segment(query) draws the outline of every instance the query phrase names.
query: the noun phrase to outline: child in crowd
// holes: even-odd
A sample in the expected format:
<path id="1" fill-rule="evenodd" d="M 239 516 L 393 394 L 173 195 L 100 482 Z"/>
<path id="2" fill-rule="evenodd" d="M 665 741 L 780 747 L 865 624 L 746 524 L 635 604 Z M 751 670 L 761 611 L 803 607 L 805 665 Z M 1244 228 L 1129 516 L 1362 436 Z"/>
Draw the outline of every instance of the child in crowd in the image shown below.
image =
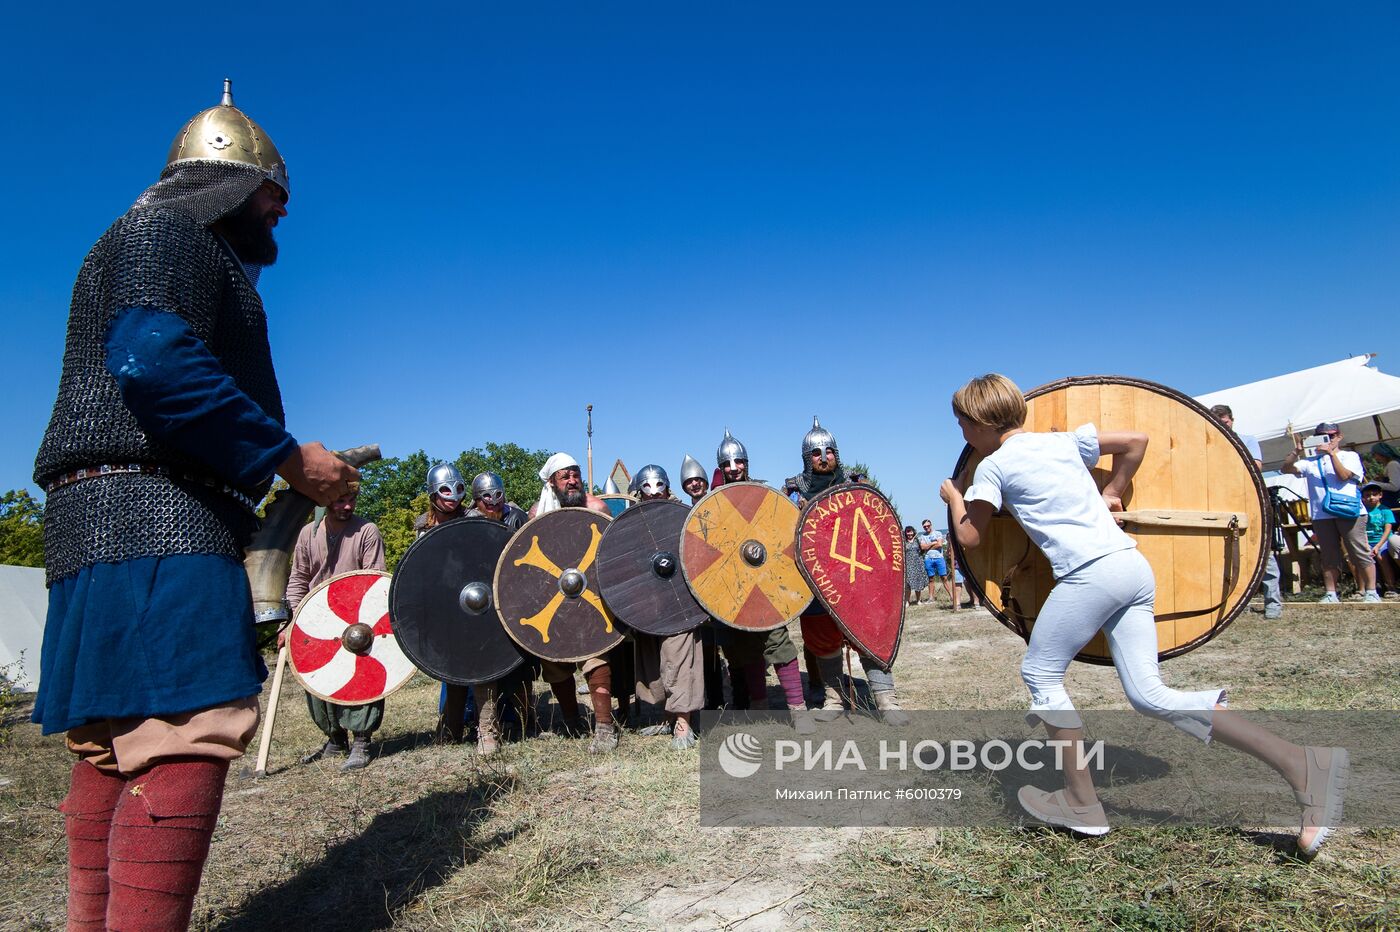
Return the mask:
<path id="1" fill-rule="evenodd" d="M 1362 488 L 1362 499 L 1367 511 L 1366 535 L 1369 545 L 1388 598 L 1396 598 L 1395 581 L 1396 577 L 1392 564 L 1396 555 L 1391 546 L 1395 518 L 1391 509 L 1382 506 L 1383 489 L 1378 483 L 1370 482 Z"/>
<path id="2" fill-rule="evenodd" d="M 1064 789 L 1049 794 L 1027 785 L 1017 793 L 1021 806 L 1038 819 L 1087 835 L 1103 835 L 1110 829 L 1083 757 L 1083 727 L 1063 683 L 1068 665 L 1096 633 L 1103 631 L 1127 697 L 1135 710 L 1164 720 L 1207 743 L 1214 738 L 1268 764 L 1289 783 L 1303 812 L 1297 847 L 1307 857 L 1315 853 L 1340 819 L 1349 766 L 1349 752 L 1339 747 L 1303 747 L 1287 741 L 1225 709 L 1225 690 L 1178 691 L 1165 685 L 1160 674 L 1154 609 L 1155 583 L 1151 567 L 1110 514 L 1122 510 L 1122 499 L 1146 452 L 1150 438 L 1138 432 L 1098 432 L 1092 423 L 1064 433 L 1025 432 L 1026 400 L 1015 384 L 1004 376 L 991 373 L 968 382 L 953 396 L 953 409 L 965 440 L 983 457 L 968 487 L 966 474 L 944 482 L 941 489 L 960 546 L 971 550 L 982 542 L 993 514 L 1004 507 L 1049 559 L 1057 581 L 1034 624 L 1020 672 L 1032 696 L 1028 723 L 1042 722 L 1053 739 L 1070 742 Z M 1103 453 L 1114 455 L 1109 481 L 1100 493 L 1090 472 Z"/>

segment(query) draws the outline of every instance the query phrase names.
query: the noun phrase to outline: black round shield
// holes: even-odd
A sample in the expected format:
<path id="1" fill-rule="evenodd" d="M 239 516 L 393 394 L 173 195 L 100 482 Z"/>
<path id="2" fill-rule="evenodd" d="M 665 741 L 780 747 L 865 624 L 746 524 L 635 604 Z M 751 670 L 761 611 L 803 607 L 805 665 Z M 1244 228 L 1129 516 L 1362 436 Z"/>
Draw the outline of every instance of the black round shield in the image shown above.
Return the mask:
<path id="1" fill-rule="evenodd" d="M 495 587 L 499 619 L 509 637 L 532 655 L 558 662 L 576 662 L 599 656 L 621 642 L 624 636 L 598 592 L 597 561 L 602 537 L 611 519 L 604 514 L 583 508 L 564 508 L 541 515 L 520 528 L 501 554 L 496 566 Z"/>
<path id="2" fill-rule="evenodd" d="M 503 633 L 494 606 L 493 575 L 497 559 L 511 538 L 511 531 L 503 524 L 483 518 L 464 518 L 437 526 L 415 541 L 402 557 L 393 578 L 389 599 L 395 634 L 404 653 L 420 670 L 443 682 L 464 686 L 499 680 L 525 660 L 515 643 Z"/>
<path id="3" fill-rule="evenodd" d="M 631 628 L 651 635 L 668 636 L 694 629 L 708 617 L 686 585 L 679 563 L 680 538 L 690 507 L 673 500 L 654 500 L 635 505 L 616 517 L 603 535 L 598 558 L 598 581 L 604 601 L 621 622 Z"/>

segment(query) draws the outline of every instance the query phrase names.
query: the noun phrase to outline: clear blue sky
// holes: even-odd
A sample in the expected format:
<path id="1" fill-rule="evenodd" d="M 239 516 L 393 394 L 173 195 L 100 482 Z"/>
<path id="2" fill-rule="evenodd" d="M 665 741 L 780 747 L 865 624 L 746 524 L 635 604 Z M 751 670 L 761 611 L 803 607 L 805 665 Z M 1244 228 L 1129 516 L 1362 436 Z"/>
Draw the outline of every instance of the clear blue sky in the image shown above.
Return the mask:
<path id="1" fill-rule="evenodd" d="M 818 412 L 848 458 L 866 460 L 910 520 L 938 514 L 936 489 L 961 447 L 947 399 L 971 375 L 1002 370 L 1027 388 L 1066 375 L 1123 371 L 1195 394 L 1372 350 L 1392 372 L 1400 245 L 1399 7 L 1394 4 L 1175 4 L 1145 12 L 1135 4 L 467 4 L 424 13 L 412 5 L 327 5 L 315 16 L 287 7 L 77 8 L 23 5 L 6 14 L 0 126 L 10 191 L 0 274 L 6 341 L 0 489 L 25 487 L 57 384 L 69 290 L 85 250 L 161 169 L 169 143 L 188 116 L 217 102 L 222 77 L 232 75 L 237 103 L 266 128 L 288 160 L 294 192 L 279 233 L 283 258 L 262 283 L 292 433 L 338 446 L 378 441 L 389 456 L 424 448 L 444 456 L 494 440 L 584 454 L 584 404 L 595 403 L 595 461 L 660 462 L 674 474 L 687 451 L 709 465 L 726 424 L 749 446 L 755 475 L 775 481 L 798 470 L 800 437 Z"/>

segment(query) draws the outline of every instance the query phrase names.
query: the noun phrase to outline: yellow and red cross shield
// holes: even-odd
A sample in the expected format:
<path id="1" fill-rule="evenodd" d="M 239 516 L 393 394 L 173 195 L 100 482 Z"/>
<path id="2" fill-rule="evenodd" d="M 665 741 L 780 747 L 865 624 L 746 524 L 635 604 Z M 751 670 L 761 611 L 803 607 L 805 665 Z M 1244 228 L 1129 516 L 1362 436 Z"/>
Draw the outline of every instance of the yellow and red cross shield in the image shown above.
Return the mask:
<path id="1" fill-rule="evenodd" d="M 692 593 L 710 615 L 735 629 L 765 631 L 776 629 L 797 618 L 812 601 L 813 592 L 801 575 L 796 562 L 795 534 L 799 509 L 781 493 L 760 483 L 746 482 L 721 485 L 696 503 L 685 524 L 681 539 L 680 563 Z"/>

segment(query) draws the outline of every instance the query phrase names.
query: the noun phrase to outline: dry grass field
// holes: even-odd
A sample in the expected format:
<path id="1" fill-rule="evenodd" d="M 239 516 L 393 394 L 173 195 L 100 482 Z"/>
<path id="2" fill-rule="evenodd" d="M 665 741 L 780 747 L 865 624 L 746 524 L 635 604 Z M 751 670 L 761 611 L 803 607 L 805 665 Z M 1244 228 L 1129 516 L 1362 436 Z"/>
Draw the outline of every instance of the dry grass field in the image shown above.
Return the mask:
<path id="1" fill-rule="evenodd" d="M 319 743 L 296 685 L 284 693 L 267 777 L 255 782 L 232 774 L 194 919 L 201 929 L 779 929 L 1063 928 L 1228 929 L 1388 928 L 1400 925 L 1400 831 L 1344 829 L 1311 865 L 1298 861 L 1285 834 L 1224 828 L 1120 829 L 1091 842 L 1040 828 L 968 829 L 697 829 L 698 768 L 695 752 L 671 753 L 665 740 L 625 734 L 620 754 L 601 759 L 588 756 L 586 740 L 546 736 L 514 745 L 484 763 L 467 747 L 436 747 L 428 739 L 436 714 L 437 685 L 420 677 L 390 699 L 375 762 L 357 774 L 341 775 L 332 761 L 299 767 L 296 758 Z M 1214 642 L 1165 666 L 1169 683 L 1226 685 L 1234 708 L 1400 709 L 1400 605 L 1321 607 L 1291 603 L 1282 623 L 1248 613 Z M 59 811 L 70 761 L 58 738 L 41 739 L 33 725 L 13 722 L 0 758 L 0 926 L 17 929 L 62 927 L 66 848 Z M 1026 696 L 1017 674 L 1022 643 L 981 612 L 924 607 L 911 610 L 897 673 L 908 707 L 1022 709 Z M 1111 669 L 1075 665 L 1070 688 L 1082 708 L 1127 708 Z"/>

